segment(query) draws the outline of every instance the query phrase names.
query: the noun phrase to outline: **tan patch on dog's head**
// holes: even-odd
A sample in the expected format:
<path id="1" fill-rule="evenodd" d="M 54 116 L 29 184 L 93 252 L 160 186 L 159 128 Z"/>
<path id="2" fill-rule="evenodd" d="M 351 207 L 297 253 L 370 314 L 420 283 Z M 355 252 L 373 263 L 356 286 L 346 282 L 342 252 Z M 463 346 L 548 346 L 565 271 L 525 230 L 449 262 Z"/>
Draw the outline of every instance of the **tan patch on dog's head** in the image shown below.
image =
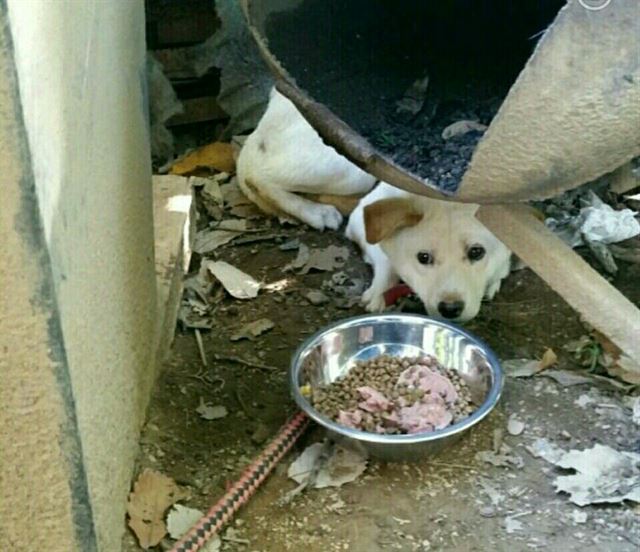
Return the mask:
<path id="1" fill-rule="evenodd" d="M 366 238 L 368 243 L 375 244 L 387 238 L 402 228 L 414 226 L 420 222 L 423 217 L 423 213 L 417 210 L 414 204 L 411 200 L 404 198 L 391 198 L 377 201 L 369 205 L 364 208 L 364 218 Z"/>

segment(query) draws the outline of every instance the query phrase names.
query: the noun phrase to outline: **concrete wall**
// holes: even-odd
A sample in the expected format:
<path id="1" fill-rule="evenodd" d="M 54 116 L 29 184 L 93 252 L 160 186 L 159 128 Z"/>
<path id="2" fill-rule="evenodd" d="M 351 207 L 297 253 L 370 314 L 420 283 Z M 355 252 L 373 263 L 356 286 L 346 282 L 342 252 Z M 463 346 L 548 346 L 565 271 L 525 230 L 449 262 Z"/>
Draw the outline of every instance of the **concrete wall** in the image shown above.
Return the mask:
<path id="1" fill-rule="evenodd" d="M 8 16 L 14 47 L 20 97 L 28 143 L 41 225 L 50 265 L 53 295 L 58 308 L 62 342 L 57 344 L 66 354 L 73 412 L 77 421 L 79 442 L 98 548 L 110 552 L 120 549 L 126 500 L 137 444 L 137 438 L 154 375 L 155 288 L 150 170 L 145 101 L 145 57 L 143 1 L 51 1 L 7 0 Z M 50 425 L 47 408 L 31 415 L 30 426 L 36 430 Z M 47 545 L 28 549 L 58 550 L 54 539 Z M 13 506 L 29 518 L 29 505 Z M 47 360 L 37 357 L 35 346 L 32 362 L 39 366 Z M 31 519 L 31 529 L 37 532 L 37 520 Z M 12 447 L 20 447 L 19 433 Z M 48 399 L 49 393 L 43 389 L 41 396 Z M 81 549 L 92 549 L 90 541 Z"/>
<path id="2" fill-rule="evenodd" d="M 2 193 L 0 219 L 0 549 L 5 550 L 95 550 L 95 535 L 67 362 L 61 331 L 50 261 L 40 220 L 25 131 L 22 119 L 5 8 L 0 3 L 0 189 Z"/>

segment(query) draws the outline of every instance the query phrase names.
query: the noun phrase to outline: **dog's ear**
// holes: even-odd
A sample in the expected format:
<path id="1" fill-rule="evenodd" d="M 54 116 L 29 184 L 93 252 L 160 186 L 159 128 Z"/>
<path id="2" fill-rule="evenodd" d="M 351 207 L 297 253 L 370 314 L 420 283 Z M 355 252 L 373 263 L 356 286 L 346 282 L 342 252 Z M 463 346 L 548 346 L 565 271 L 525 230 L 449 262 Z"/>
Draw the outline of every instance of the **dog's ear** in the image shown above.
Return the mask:
<path id="1" fill-rule="evenodd" d="M 364 217 L 365 231 L 367 242 L 375 244 L 385 239 L 401 228 L 409 227 L 418 224 L 423 217 L 423 213 L 416 208 L 415 203 L 408 199 L 404 198 L 390 198 L 377 201 L 368 205 L 364 209 Z"/>

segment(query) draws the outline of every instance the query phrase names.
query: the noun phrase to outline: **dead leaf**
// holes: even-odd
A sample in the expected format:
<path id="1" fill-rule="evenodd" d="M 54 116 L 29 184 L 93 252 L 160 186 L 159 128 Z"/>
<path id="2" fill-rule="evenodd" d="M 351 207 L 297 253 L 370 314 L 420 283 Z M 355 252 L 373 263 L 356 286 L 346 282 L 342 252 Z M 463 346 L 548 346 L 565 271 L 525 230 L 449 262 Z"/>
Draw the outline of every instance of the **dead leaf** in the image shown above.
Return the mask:
<path id="1" fill-rule="evenodd" d="M 353 481 L 365 471 L 367 464 L 367 458 L 348 449 L 327 443 L 314 443 L 305 449 L 301 455 L 289 466 L 288 476 L 298 483 L 305 486 L 309 485 L 315 488 L 338 487 Z"/>
<path id="2" fill-rule="evenodd" d="M 129 496 L 127 510 L 129 517 L 129 526 L 137 536 L 140 545 L 144 550 L 157 545 L 163 538 L 167 532 L 164 517 L 166 510 L 177 501 L 187 498 L 188 493 L 177 485 L 173 479 L 158 472 L 147 468 L 139 476 L 134 485 L 133 491 Z"/>
<path id="3" fill-rule="evenodd" d="M 557 363 L 557 356 L 555 352 L 551 348 L 547 348 L 544 353 L 542 358 L 539 363 L 539 372 Z"/>
<path id="4" fill-rule="evenodd" d="M 223 261 L 206 261 L 206 266 L 213 276 L 218 279 L 229 294 L 238 299 L 246 299 L 255 298 L 258 294 L 261 284 L 249 275 L 243 272 L 230 264 Z"/>
<path id="5" fill-rule="evenodd" d="M 177 504 L 171 508 L 167 517 L 167 526 L 169 534 L 173 540 L 177 540 L 183 537 L 190 529 L 204 514 L 203 511 Z"/>
<path id="6" fill-rule="evenodd" d="M 242 192 L 237 183 L 237 179 L 234 177 L 231 181 L 220 186 L 226 208 L 233 208 L 244 205 L 254 205 Z"/>
<path id="7" fill-rule="evenodd" d="M 220 419 L 226 417 L 228 414 L 227 408 L 222 405 L 212 405 L 205 403 L 203 398 L 200 396 L 200 403 L 196 410 L 196 411 L 203 419 L 207 420 L 211 420 Z"/>
<path id="8" fill-rule="evenodd" d="M 293 270 L 299 270 L 299 274 L 307 274 L 310 270 L 325 271 L 332 271 L 344 265 L 349 256 L 349 251 L 347 247 L 340 247 L 332 245 L 322 249 L 311 249 L 304 244 L 300 244 L 297 257 L 293 262 L 285 266 L 284 271 Z"/>
<path id="9" fill-rule="evenodd" d="M 585 384 L 592 384 L 594 379 L 568 370 L 545 370 L 543 375 L 552 379 L 564 387 L 569 386 Z"/>
<path id="10" fill-rule="evenodd" d="M 238 331 L 231 335 L 230 340 L 233 341 L 238 341 L 244 339 L 252 340 L 258 337 L 264 333 L 274 328 L 275 324 L 268 318 L 261 318 L 245 325 L 238 330 Z"/>
<path id="11" fill-rule="evenodd" d="M 505 518 L 505 523 L 504 523 L 506 534 L 511 534 L 522 531 L 524 527 L 522 523 L 519 520 L 512 516 Z"/>
<path id="12" fill-rule="evenodd" d="M 244 218 L 250 220 L 261 218 L 264 218 L 264 213 L 257 208 L 254 204 L 244 204 L 242 205 L 237 205 L 229 209 L 229 214 L 233 216 L 238 217 Z"/>
<path id="13" fill-rule="evenodd" d="M 558 476 L 553 482 L 557 492 L 564 492 L 570 495 L 570 501 L 579 506 L 602 503 L 617 503 L 627 500 L 640 502 L 640 454 L 620 451 L 598 444 L 590 449 L 564 451 L 554 446 L 544 439 L 539 439 L 534 443 L 535 449 L 532 453 L 561 468 L 575 471 L 575 474 Z"/>
<path id="14" fill-rule="evenodd" d="M 212 229 L 205 229 L 196 233 L 193 247 L 193 251 L 199 254 L 204 254 L 209 253 L 221 246 L 229 242 L 240 235 L 247 230 L 247 221 L 244 219 L 231 219 L 227 220 L 223 220 Z"/>
<path id="15" fill-rule="evenodd" d="M 220 186 L 221 179 L 217 178 L 206 178 L 192 176 L 189 180 L 190 184 L 194 187 L 200 188 L 200 198 L 207 213 L 216 220 L 221 220 L 223 217 L 223 210 L 224 202 Z M 228 173 L 222 173 L 214 176 L 228 176 Z"/>
<path id="16" fill-rule="evenodd" d="M 184 175 L 188 175 L 195 172 L 199 169 L 214 169 L 218 171 L 230 173 L 235 171 L 235 161 L 233 155 L 233 148 L 230 143 L 216 142 L 204 146 L 188 154 L 182 159 L 174 163 L 170 171 L 171 174 Z"/>
<path id="17" fill-rule="evenodd" d="M 413 117 L 418 114 L 423 107 L 425 100 L 430 80 L 428 75 L 427 75 L 413 82 L 409 88 L 405 92 L 402 98 L 396 102 L 396 109 L 397 113 Z"/>
<path id="18" fill-rule="evenodd" d="M 203 512 L 199 510 L 176 504 L 171 509 L 167 517 L 167 523 L 168 531 L 172 539 L 177 540 L 183 537 L 199 519 L 204 516 Z M 201 549 L 204 552 L 217 552 L 221 546 L 221 541 L 219 535 L 213 535 Z"/>
<path id="19" fill-rule="evenodd" d="M 487 128 L 487 126 L 476 121 L 470 120 L 460 120 L 451 124 L 444 129 L 442 133 L 442 138 L 446 140 L 465 134 L 472 131 L 477 131 L 484 132 Z"/>
<path id="20" fill-rule="evenodd" d="M 530 445 L 526 447 L 532 456 L 543 459 L 550 463 L 556 464 L 564 454 L 564 450 L 544 438 L 538 438 Z"/>
<path id="21" fill-rule="evenodd" d="M 512 359 L 503 362 L 503 367 L 507 375 L 515 378 L 530 377 L 553 365 L 557 362 L 557 357 L 553 349 L 547 348 L 541 360 L 521 359 Z"/>
<path id="22" fill-rule="evenodd" d="M 477 461 L 485 462 L 497 467 L 504 467 L 508 468 L 513 467 L 520 469 L 524 467 L 524 461 L 520 456 L 512 452 L 512 449 L 506 444 L 502 443 L 499 448 L 498 452 L 491 450 L 478 451 L 475 456 Z"/>

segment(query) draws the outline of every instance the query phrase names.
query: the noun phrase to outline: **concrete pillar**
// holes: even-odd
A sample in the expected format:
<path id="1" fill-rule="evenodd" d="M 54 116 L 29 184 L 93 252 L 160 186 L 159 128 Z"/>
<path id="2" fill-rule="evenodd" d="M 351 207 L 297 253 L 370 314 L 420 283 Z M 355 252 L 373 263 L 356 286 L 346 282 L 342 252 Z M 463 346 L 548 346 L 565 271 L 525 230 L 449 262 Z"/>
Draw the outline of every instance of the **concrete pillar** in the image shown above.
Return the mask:
<path id="1" fill-rule="evenodd" d="M 124 526 L 125 503 L 137 447 L 137 439 L 153 381 L 156 318 L 151 176 L 146 117 L 144 15 L 143 2 L 9 0 L 0 4 L 1 46 L 0 157 L 2 185 L 0 283 L 0 329 L 2 384 L 0 439 L 1 488 L 0 541 L 6 550 L 119 550 Z M 16 78 L 7 78 L 15 64 L 20 104 L 16 105 Z"/>

